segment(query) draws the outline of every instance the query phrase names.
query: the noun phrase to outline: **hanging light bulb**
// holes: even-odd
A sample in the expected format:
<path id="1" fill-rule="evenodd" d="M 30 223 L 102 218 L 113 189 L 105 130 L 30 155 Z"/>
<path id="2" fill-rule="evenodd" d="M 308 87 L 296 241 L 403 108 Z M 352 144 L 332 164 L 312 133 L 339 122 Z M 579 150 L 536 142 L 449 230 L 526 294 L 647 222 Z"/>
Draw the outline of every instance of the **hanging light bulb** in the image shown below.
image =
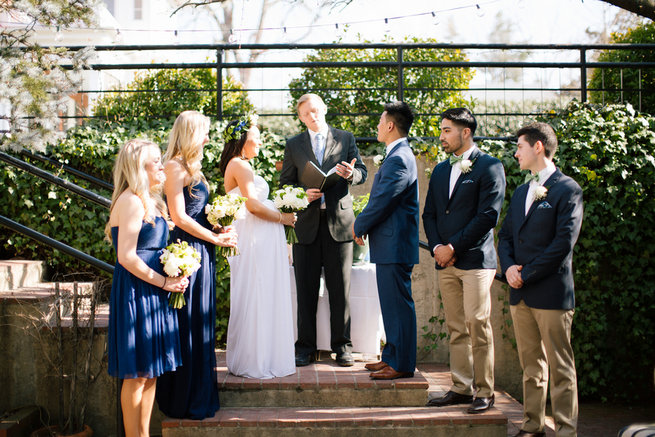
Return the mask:
<path id="1" fill-rule="evenodd" d="M 438 15 L 433 11 L 431 14 L 433 18 L 433 25 L 437 26 L 438 24 L 439 26 L 440 22 Z"/>
<path id="2" fill-rule="evenodd" d="M 228 42 L 230 43 L 234 43 L 238 42 L 239 39 L 237 35 L 236 36 L 232 29 L 230 29 L 230 34 L 228 38 Z"/>
<path id="3" fill-rule="evenodd" d="M 479 4 L 476 4 L 476 15 L 481 18 L 482 17 L 483 17 L 485 13 L 483 9 L 481 8 Z"/>
<path id="4" fill-rule="evenodd" d="M 175 45 L 179 45 L 180 41 L 179 34 L 178 30 L 175 30 L 174 33 L 174 43 Z"/>
<path id="5" fill-rule="evenodd" d="M 54 41 L 58 43 L 60 43 L 63 39 L 63 35 L 59 26 L 56 27 L 56 32 L 54 37 Z"/>
<path id="6" fill-rule="evenodd" d="M 114 38 L 114 43 L 117 44 L 122 44 L 123 40 L 123 37 L 120 31 L 120 29 L 116 29 L 116 34 Z"/>

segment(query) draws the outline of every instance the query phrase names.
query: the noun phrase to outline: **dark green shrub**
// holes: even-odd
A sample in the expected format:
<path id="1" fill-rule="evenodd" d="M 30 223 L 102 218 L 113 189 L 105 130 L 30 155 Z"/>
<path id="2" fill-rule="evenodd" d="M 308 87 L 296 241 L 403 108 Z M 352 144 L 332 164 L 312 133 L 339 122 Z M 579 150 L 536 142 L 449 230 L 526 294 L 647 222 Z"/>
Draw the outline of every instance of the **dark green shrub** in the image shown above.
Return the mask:
<path id="1" fill-rule="evenodd" d="M 554 161 L 564 173 L 574 178 L 582 186 L 585 211 L 581 233 L 574 254 L 576 306 L 572 337 L 575 354 L 580 397 L 606 400 L 634 400 L 651 398 L 655 359 L 655 264 L 653 260 L 655 207 L 655 117 L 635 112 L 630 105 L 599 107 L 574 101 L 564 109 L 543 120 L 555 127 L 560 145 Z M 516 145 L 496 141 L 486 143 L 481 146 L 503 161 L 507 176 L 506 208 L 512 193 L 525 179 L 513 155 Z"/>
<path id="2" fill-rule="evenodd" d="M 398 73 L 396 68 L 357 68 L 306 68 L 299 78 L 292 80 L 289 85 L 292 98 L 291 109 L 295 114 L 295 102 L 303 93 L 312 92 L 321 95 L 328 107 L 327 121 L 335 127 L 349 131 L 359 137 L 376 137 L 377 127 L 383 104 L 397 99 Z M 466 89 L 474 74 L 472 70 L 464 68 L 431 68 L 419 67 L 404 69 L 405 100 L 419 114 L 437 114 L 452 106 L 473 106 L 463 96 L 460 89 Z M 334 50 L 319 50 L 305 58 L 305 62 L 322 62 L 339 61 L 356 62 L 397 61 L 396 49 L 338 49 Z M 466 61 L 466 56 L 460 50 L 424 49 L 405 49 L 402 56 L 405 61 L 428 62 L 447 62 Z M 439 127 L 439 115 L 431 117 L 425 116 L 417 117 L 412 128 L 412 136 L 434 136 Z M 361 154 L 374 154 L 378 143 L 367 146 L 360 146 Z M 435 42 L 435 40 L 414 38 L 406 42 Z M 362 114 L 350 116 L 344 114 Z"/>
<path id="3" fill-rule="evenodd" d="M 592 102 L 604 104 L 629 102 L 636 108 L 651 114 L 655 114 L 655 70 L 648 68 L 633 68 L 608 68 L 596 69 L 592 72 L 588 87 L 598 91 L 590 91 L 590 98 Z M 655 49 L 626 49 L 624 50 L 608 50 L 601 52 L 598 62 L 655 62 Z M 626 32 L 612 35 L 612 43 L 629 43 L 633 44 L 644 43 L 655 44 L 655 24 L 651 21 L 631 29 Z M 635 91 L 642 88 L 642 92 Z M 622 87 L 625 91 L 621 92 Z"/>

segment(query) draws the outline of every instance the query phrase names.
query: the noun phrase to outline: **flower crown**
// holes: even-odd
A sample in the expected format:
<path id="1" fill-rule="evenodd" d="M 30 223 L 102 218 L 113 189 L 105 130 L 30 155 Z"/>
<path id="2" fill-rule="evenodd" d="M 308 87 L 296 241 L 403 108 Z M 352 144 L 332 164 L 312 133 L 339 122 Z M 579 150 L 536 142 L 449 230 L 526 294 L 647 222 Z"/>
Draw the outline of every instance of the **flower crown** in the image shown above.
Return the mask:
<path id="1" fill-rule="evenodd" d="M 246 120 L 240 120 L 237 124 L 233 125 L 227 127 L 224 134 L 224 140 L 226 143 L 233 140 L 238 140 L 243 134 L 246 130 L 252 126 L 256 125 L 258 119 L 258 115 L 254 114 L 248 114 Z"/>

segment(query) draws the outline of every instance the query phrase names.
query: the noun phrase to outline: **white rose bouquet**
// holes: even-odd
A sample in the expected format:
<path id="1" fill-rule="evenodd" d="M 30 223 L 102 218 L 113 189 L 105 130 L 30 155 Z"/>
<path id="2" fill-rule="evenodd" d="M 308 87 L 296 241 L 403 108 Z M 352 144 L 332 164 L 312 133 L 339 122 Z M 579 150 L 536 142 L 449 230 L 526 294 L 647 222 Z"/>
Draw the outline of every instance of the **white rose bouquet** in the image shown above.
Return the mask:
<path id="1" fill-rule="evenodd" d="M 247 198 L 234 194 L 227 194 L 222 196 L 218 196 L 210 203 L 205 206 L 205 211 L 209 223 L 215 226 L 230 226 L 235 219 L 243 217 L 244 213 L 243 206 L 247 200 Z M 219 247 L 219 253 L 225 257 L 239 255 L 237 247 Z"/>
<path id="2" fill-rule="evenodd" d="M 277 209 L 285 213 L 292 213 L 300 211 L 306 208 L 309 204 L 305 190 L 301 188 L 288 185 L 286 185 L 282 188 L 274 192 L 274 203 Z M 298 242 L 294 227 L 285 226 L 285 232 L 288 245 L 296 243 Z"/>
<path id="3" fill-rule="evenodd" d="M 185 241 L 179 241 L 176 243 L 172 243 L 163 250 L 160 260 L 163 265 L 164 272 L 170 277 L 176 277 L 181 276 L 188 277 L 200 268 L 201 255 Z M 186 303 L 183 292 L 172 292 L 169 301 L 169 306 L 178 309 L 183 307 Z"/>

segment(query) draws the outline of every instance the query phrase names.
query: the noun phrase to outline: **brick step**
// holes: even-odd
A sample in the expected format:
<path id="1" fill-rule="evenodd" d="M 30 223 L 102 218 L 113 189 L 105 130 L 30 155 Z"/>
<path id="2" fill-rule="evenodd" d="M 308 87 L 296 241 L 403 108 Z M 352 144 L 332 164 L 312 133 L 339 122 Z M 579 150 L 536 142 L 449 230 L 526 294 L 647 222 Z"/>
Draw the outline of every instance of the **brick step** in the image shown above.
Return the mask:
<path id="1" fill-rule="evenodd" d="M 27 287 L 34 286 L 41 282 L 43 276 L 44 264 L 42 261 L 21 260 L 0 260 L 0 292 L 9 291 L 22 287 Z"/>
<path id="2" fill-rule="evenodd" d="M 426 404 L 429 384 L 421 372 L 417 371 L 413 378 L 405 378 L 388 381 L 373 380 L 369 376 L 370 372 L 364 368 L 365 362 L 359 360 L 359 355 L 355 354 L 356 361 L 354 367 L 340 367 L 326 354 L 322 354 L 322 359 L 308 366 L 296 368 L 296 373 L 287 377 L 268 379 L 254 379 L 238 377 L 228 373 L 225 358 L 225 351 L 220 351 L 217 355 L 219 385 L 221 404 L 227 407 L 327 407 L 334 406 L 349 407 L 422 406 Z"/>
<path id="3" fill-rule="evenodd" d="M 476 415 L 467 414 L 455 406 L 443 408 L 417 407 L 354 407 L 320 408 L 293 407 L 279 408 L 223 408 L 213 417 L 201 421 L 170 419 L 162 420 L 162 437 L 200 437 L 207 436 L 262 437 L 299 436 L 316 437 L 371 436 L 454 437 L 507 437 L 507 418 L 501 411 L 494 408 L 482 414 Z"/>

